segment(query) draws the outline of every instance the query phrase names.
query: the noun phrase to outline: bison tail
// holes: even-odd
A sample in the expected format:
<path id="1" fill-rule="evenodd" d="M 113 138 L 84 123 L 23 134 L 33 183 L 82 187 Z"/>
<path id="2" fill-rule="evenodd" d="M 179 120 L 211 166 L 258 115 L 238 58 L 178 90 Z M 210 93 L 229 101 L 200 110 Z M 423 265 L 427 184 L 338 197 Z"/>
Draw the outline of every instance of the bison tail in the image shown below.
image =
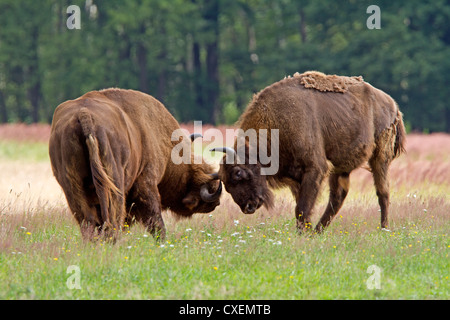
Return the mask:
<path id="1" fill-rule="evenodd" d="M 86 143 L 88 150 L 92 178 L 100 204 L 100 209 L 103 222 L 103 226 L 105 229 L 112 228 L 110 227 L 119 229 L 118 220 L 120 216 L 120 206 L 114 205 L 114 198 L 118 199 L 122 199 L 122 194 L 118 187 L 114 183 L 108 173 L 106 168 L 111 169 L 110 166 L 105 166 L 100 156 L 99 141 L 96 137 L 95 134 L 94 126 L 90 112 L 85 107 L 79 113 L 78 118 L 81 125 L 82 131 L 86 139 Z"/>
<path id="2" fill-rule="evenodd" d="M 399 110 L 397 113 L 397 117 L 394 123 L 395 128 L 396 132 L 395 142 L 394 149 L 394 158 L 395 158 L 406 152 L 405 146 L 406 142 L 406 133 L 403 121 L 403 115 Z"/>

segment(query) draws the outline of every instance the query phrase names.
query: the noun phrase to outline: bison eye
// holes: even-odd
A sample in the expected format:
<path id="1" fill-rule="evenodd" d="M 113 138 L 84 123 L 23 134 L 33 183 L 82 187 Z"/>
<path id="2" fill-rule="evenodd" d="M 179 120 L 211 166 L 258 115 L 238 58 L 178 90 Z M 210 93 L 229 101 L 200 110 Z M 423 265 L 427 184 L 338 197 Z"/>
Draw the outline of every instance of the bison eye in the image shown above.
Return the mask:
<path id="1" fill-rule="evenodd" d="M 239 181 L 243 179 L 247 179 L 247 173 L 243 170 L 239 168 L 235 168 L 233 174 L 233 176 L 234 180 Z"/>
<path id="2" fill-rule="evenodd" d="M 234 179 L 237 180 L 241 180 L 242 178 L 242 170 L 239 169 L 235 171 L 234 174 Z"/>

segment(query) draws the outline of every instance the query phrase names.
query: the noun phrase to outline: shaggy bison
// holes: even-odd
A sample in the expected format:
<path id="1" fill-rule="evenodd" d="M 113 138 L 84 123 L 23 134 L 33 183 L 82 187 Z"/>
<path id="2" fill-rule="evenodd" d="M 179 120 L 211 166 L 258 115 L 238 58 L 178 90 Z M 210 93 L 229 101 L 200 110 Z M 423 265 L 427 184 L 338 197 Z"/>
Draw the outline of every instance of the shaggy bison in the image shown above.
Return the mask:
<path id="1" fill-rule="evenodd" d="M 288 185 L 296 200 L 295 214 L 299 231 L 310 227 L 311 211 L 316 200 L 322 181 L 328 175 L 330 190 L 328 206 L 315 229 L 319 232 L 328 226 L 341 207 L 349 189 L 349 176 L 353 170 L 368 163 L 373 176 L 381 212 L 381 228 L 388 228 L 389 193 L 388 168 L 392 160 L 404 152 L 405 132 L 401 113 L 395 101 L 387 94 L 365 82 L 361 77 L 347 77 L 332 75 L 312 71 L 286 78 L 269 86 L 254 96 L 238 123 L 243 132 L 253 128 L 258 133 L 256 142 L 245 140 L 245 153 L 239 157 L 236 140 L 234 148 L 215 148 L 210 151 L 219 151 L 227 153 L 220 167 L 219 176 L 228 191 L 244 213 L 252 213 L 262 205 L 272 207 L 273 196 L 268 186 L 275 188 Z M 261 128 L 269 131 L 277 129 L 279 134 L 278 159 L 278 171 L 271 175 L 262 175 L 261 171 L 264 167 L 259 158 L 254 164 L 249 163 L 249 157 L 263 143 L 266 148 L 272 148 L 270 135 L 260 135 Z"/>
<path id="2" fill-rule="evenodd" d="M 165 229 L 161 211 L 167 208 L 181 216 L 190 216 L 197 212 L 206 213 L 212 211 L 218 205 L 221 192 L 221 184 L 211 166 L 201 161 L 174 164 L 171 160 L 171 151 L 176 144 L 189 144 L 184 150 L 190 150 L 191 141 L 185 136 L 180 137 L 178 141 L 172 141 L 172 133 L 180 128 L 178 123 L 160 102 L 147 94 L 131 90 L 107 89 L 100 91 L 92 91 L 75 100 L 67 101 L 58 106 L 54 113 L 49 146 L 49 151 L 53 173 L 64 192 L 70 208 L 80 226 L 83 238 L 89 238 L 101 231 L 106 238 L 113 236 L 126 224 L 136 220 L 143 223 L 154 236 L 164 237 Z"/>

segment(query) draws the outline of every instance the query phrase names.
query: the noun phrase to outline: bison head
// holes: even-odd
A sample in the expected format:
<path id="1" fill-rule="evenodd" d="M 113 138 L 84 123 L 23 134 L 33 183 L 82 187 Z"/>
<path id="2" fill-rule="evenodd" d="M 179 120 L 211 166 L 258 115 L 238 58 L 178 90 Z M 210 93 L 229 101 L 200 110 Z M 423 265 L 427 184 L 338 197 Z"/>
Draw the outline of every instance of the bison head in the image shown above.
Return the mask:
<path id="1" fill-rule="evenodd" d="M 189 216 L 195 213 L 207 213 L 213 211 L 220 203 L 220 198 L 222 190 L 222 185 L 217 173 L 212 173 L 212 168 L 206 164 L 194 164 L 189 165 L 189 169 L 186 173 L 187 177 L 186 186 L 189 191 L 182 199 L 182 207 L 184 208 L 178 210 L 182 215 Z M 197 138 L 203 136 L 200 134 L 194 133 L 190 135 L 191 142 Z"/>
<path id="2" fill-rule="evenodd" d="M 202 172 L 197 172 L 191 179 L 188 193 L 186 194 L 182 200 L 185 209 L 187 212 L 183 215 L 190 215 L 194 213 L 207 213 L 213 211 L 220 203 L 220 198 L 222 190 L 222 185 L 217 174 L 206 174 Z"/>
<path id="3" fill-rule="evenodd" d="M 265 175 L 261 175 L 261 165 L 258 161 L 256 164 L 249 164 L 249 147 L 246 143 L 245 156 L 245 161 L 238 161 L 238 157 L 236 151 L 228 147 L 214 148 L 210 151 L 218 151 L 226 153 L 220 167 L 219 176 L 225 186 L 225 188 L 231 195 L 233 199 L 240 207 L 243 213 L 248 214 L 252 214 L 263 205 L 267 208 L 273 207 L 273 195 L 268 187 Z M 243 165 L 239 163 L 244 162 Z"/>

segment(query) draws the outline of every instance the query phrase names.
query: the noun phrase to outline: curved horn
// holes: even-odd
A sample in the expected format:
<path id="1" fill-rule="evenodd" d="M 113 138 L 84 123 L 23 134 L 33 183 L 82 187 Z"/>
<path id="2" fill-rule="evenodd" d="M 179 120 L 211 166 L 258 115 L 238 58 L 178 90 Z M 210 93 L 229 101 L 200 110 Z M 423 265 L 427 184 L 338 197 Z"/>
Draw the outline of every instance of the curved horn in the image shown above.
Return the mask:
<path id="1" fill-rule="evenodd" d="M 202 134 L 198 133 L 193 133 L 189 136 L 192 143 L 196 138 L 201 138 L 199 137 L 203 138 Z"/>
<path id="2" fill-rule="evenodd" d="M 236 152 L 233 148 L 229 147 L 216 147 L 212 149 L 210 149 L 210 152 L 222 152 L 228 154 L 226 155 L 231 155 L 236 156 Z"/>
<path id="3" fill-rule="evenodd" d="M 206 184 L 203 185 L 200 190 L 200 196 L 203 201 L 208 202 L 213 202 L 219 199 L 222 191 L 222 184 L 219 180 L 219 186 L 215 193 L 209 193 L 208 189 L 208 185 Z"/>
<path id="4" fill-rule="evenodd" d="M 221 152 L 226 153 L 226 163 L 231 164 L 232 162 L 233 164 L 236 158 L 238 157 L 236 152 L 233 148 L 229 147 L 217 147 L 209 150 L 212 152 Z"/>

